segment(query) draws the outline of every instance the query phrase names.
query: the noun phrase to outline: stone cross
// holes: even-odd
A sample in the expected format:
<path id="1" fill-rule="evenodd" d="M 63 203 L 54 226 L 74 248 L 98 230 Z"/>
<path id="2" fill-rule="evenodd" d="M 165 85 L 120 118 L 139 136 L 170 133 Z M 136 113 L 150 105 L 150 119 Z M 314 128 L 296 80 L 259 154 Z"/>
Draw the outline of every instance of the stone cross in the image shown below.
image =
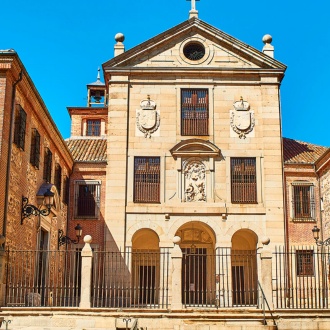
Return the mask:
<path id="1" fill-rule="evenodd" d="M 196 9 L 196 1 L 200 1 L 198 0 L 188 0 L 186 1 L 191 1 L 191 11 L 195 11 Z"/>

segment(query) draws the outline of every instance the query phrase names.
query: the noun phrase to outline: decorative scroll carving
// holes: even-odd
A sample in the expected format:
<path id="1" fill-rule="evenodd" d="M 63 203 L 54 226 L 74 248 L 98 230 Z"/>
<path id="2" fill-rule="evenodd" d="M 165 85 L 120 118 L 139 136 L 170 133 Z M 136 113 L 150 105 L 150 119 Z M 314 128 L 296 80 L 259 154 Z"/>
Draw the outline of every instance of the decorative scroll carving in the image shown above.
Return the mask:
<path id="1" fill-rule="evenodd" d="M 159 128 L 160 124 L 160 118 L 159 114 L 156 110 L 156 104 L 154 101 L 150 100 L 150 96 L 148 94 L 148 99 L 146 100 L 142 100 L 140 104 L 141 109 L 139 111 L 138 109 L 136 120 L 138 129 L 144 134 L 145 138 L 149 137 L 150 138 L 152 133 L 154 133 Z"/>
<path id="2" fill-rule="evenodd" d="M 11 161 L 17 168 L 21 169 L 22 163 L 22 154 L 18 148 L 14 146 L 13 145 L 11 156 Z"/>
<path id="3" fill-rule="evenodd" d="M 240 100 L 240 101 L 235 102 L 233 106 L 235 110 L 232 110 L 231 113 L 230 120 L 230 124 L 234 132 L 238 134 L 240 139 L 244 138 L 245 139 L 247 134 L 249 134 L 254 129 L 255 123 L 254 112 L 250 110 L 250 106 L 248 102 L 243 100 L 242 96 Z"/>
<path id="4" fill-rule="evenodd" d="M 194 161 L 189 162 L 186 166 L 184 170 L 185 180 L 185 202 L 193 202 L 206 201 L 205 180 L 206 179 L 205 174 L 205 167 L 203 163 L 199 161 L 194 160 Z"/>
<path id="5" fill-rule="evenodd" d="M 202 230 L 198 229 L 192 229 L 191 228 L 183 230 L 181 240 L 182 238 L 182 243 L 196 242 L 197 243 L 212 243 L 212 239 L 208 233 Z"/>

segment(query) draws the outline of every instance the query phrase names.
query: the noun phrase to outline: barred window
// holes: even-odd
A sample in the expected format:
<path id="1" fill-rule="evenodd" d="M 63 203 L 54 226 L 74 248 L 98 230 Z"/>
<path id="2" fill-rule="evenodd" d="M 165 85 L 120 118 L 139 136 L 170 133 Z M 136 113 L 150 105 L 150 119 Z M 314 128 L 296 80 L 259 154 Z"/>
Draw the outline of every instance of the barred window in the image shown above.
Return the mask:
<path id="1" fill-rule="evenodd" d="M 101 185 L 100 181 L 75 181 L 75 218 L 99 218 L 100 196 L 100 191 Z"/>
<path id="2" fill-rule="evenodd" d="M 87 120 L 87 124 L 86 135 L 89 136 L 100 136 L 101 128 L 101 120 Z"/>
<path id="3" fill-rule="evenodd" d="M 60 165 L 56 163 L 55 168 L 54 183 L 56 187 L 59 194 L 60 195 L 61 195 L 61 191 L 62 175 L 62 170 Z"/>
<path id="4" fill-rule="evenodd" d="M 297 275 L 301 275 L 299 276 L 305 275 L 309 276 L 314 275 L 314 257 L 313 250 L 297 250 L 296 253 L 296 257 L 297 263 L 296 261 L 297 271 Z"/>
<path id="5" fill-rule="evenodd" d="M 231 199 L 232 203 L 257 203 L 257 193 L 256 170 L 256 158 L 231 158 Z"/>
<path id="6" fill-rule="evenodd" d="M 14 142 L 20 149 L 24 150 L 25 144 L 26 123 L 26 117 L 27 117 L 26 113 L 20 105 L 18 105 L 18 111 L 16 111 L 15 125 L 14 136 Z"/>
<path id="7" fill-rule="evenodd" d="M 40 135 L 36 128 L 32 129 L 31 143 L 30 158 L 30 163 L 38 169 L 39 169 L 40 157 Z"/>
<path id="8" fill-rule="evenodd" d="M 44 169 L 43 178 L 46 182 L 50 183 L 51 182 L 52 166 L 52 153 L 49 148 L 45 148 L 44 161 Z"/>
<path id="9" fill-rule="evenodd" d="M 208 135 L 208 122 L 209 112 L 208 89 L 181 89 L 181 135 Z"/>
<path id="10" fill-rule="evenodd" d="M 139 203 L 160 203 L 160 157 L 134 157 L 134 202 Z"/>
<path id="11" fill-rule="evenodd" d="M 293 218 L 297 220 L 303 220 L 314 219 L 315 215 L 315 209 L 314 190 L 314 186 L 309 182 L 295 182 L 292 184 L 293 190 Z"/>

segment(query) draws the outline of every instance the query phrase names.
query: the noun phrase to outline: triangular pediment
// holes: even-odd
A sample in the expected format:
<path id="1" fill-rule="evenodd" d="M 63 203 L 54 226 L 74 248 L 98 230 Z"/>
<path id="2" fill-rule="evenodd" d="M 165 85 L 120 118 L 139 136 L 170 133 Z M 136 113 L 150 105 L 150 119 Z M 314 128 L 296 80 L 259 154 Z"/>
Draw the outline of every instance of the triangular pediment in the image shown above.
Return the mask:
<path id="1" fill-rule="evenodd" d="M 230 69 L 275 69 L 284 71 L 286 66 L 258 50 L 238 40 L 202 21 L 198 19 L 194 18 L 180 24 L 167 31 L 117 56 L 102 65 L 105 71 L 110 71 L 118 69 L 146 68 L 151 69 L 156 68 L 190 70 Z M 205 55 L 199 60 L 191 60 L 185 56 L 184 51 L 186 45 L 193 43 L 200 43 L 204 48 Z"/>

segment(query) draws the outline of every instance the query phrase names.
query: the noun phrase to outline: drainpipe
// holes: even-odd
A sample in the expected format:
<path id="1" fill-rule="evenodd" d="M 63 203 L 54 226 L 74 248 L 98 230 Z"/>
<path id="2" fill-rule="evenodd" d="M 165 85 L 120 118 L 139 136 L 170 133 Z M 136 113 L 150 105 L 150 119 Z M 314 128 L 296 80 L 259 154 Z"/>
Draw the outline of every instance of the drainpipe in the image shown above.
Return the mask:
<path id="1" fill-rule="evenodd" d="M 5 238 L 6 235 L 7 217 L 7 212 L 9 200 L 9 195 L 8 197 L 9 189 L 10 176 L 11 162 L 11 158 L 12 148 L 14 127 L 15 115 L 15 105 L 16 89 L 17 85 L 22 79 L 23 75 L 23 71 L 21 71 L 18 78 L 13 84 L 12 96 L 11 101 L 11 110 L 10 119 L 9 136 L 8 151 L 7 158 L 6 179 L 5 191 L 4 196 L 5 196 L 4 211 L 4 217 L 2 234 Z"/>

